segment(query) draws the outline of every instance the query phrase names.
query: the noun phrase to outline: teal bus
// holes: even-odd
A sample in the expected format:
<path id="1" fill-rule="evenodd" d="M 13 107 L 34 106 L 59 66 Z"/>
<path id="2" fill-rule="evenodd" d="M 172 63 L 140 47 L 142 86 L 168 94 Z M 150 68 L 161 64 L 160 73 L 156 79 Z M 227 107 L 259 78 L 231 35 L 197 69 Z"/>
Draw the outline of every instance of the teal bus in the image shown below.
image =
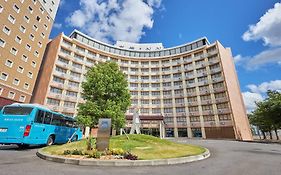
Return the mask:
<path id="1" fill-rule="evenodd" d="M 24 104 L 14 103 L 16 104 L 6 105 L 0 109 L 0 144 L 15 144 L 22 148 L 31 145 L 45 145 L 60 144 L 65 143 L 69 141 L 76 141 L 82 139 L 82 132 L 80 128 L 76 125 L 75 119 L 53 111 L 43 106 L 35 104 Z"/>

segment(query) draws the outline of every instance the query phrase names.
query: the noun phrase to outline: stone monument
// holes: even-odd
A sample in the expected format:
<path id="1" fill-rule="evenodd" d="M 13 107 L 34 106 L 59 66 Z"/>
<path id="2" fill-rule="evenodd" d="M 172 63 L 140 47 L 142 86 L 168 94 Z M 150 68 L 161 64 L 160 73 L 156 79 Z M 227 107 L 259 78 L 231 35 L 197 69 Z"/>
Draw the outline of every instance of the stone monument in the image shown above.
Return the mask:
<path id="1" fill-rule="evenodd" d="M 106 118 L 102 118 L 100 119 L 99 120 L 98 131 L 97 136 L 96 147 L 98 151 L 103 151 L 107 149 L 109 149 L 109 142 L 111 127 L 111 119 Z"/>
<path id="2" fill-rule="evenodd" d="M 134 134 L 136 132 L 138 134 L 140 134 L 140 128 L 141 122 L 139 116 L 139 112 L 138 108 L 135 108 L 134 111 L 132 125 L 130 132 L 130 134 Z"/>

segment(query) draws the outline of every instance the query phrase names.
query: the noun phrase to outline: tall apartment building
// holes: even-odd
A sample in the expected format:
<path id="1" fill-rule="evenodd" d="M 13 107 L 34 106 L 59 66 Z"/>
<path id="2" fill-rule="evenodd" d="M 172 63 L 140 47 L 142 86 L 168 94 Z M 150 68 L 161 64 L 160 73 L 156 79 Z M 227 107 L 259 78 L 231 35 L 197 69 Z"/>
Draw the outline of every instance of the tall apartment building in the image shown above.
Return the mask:
<path id="1" fill-rule="evenodd" d="M 118 42 L 114 46 L 100 42 L 80 32 L 75 30 L 69 37 L 61 34 L 52 40 L 48 45 L 35 90 L 33 102 L 43 104 L 54 110 L 74 117 L 77 113 L 77 105 L 84 102 L 81 96 L 82 89 L 81 84 L 87 71 L 93 66 L 99 63 L 111 60 L 118 63 L 121 69 L 127 76 L 129 87 L 131 94 L 132 106 L 126 115 L 132 115 L 133 111 L 133 106 L 138 106 L 141 116 L 163 116 L 165 125 L 165 129 L 167 136 L 181 137 L 224 138 L 233 138 L 247 140 L 251 140 L 252 137 L 241 94 L 231 52 L 229 48 L 225 48 L 217 41 L 211 44 L 205 37 L 189 43 L 171 48 L 163 48 L 162 43 L 152 44 L 139 44 L 123 42 Z"/>
<path id="2" fill-rule="evenodd" d="M 30 102 L 33 90 L 38 73 L 43 57 L 45 49 L 49 39 L 48 39 L 54 20 L 59 3 L 60 0 L 1 0 L 0 3 L 0 106 L 16 102 Z"/>

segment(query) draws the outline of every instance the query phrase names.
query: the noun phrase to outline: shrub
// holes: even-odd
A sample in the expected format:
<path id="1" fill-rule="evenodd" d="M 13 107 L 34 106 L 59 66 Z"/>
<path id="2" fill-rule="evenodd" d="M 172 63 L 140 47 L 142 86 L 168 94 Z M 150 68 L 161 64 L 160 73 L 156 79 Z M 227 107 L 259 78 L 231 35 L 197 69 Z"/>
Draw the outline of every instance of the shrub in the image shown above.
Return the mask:
<path id="1" fill-rule="evenodd" d="M 129 152 L 125 152 L 127 153 L 124 153 L 124 159 L 133 160 L 138 160 L 138 156 L 133 154 Z"/>
<path id="2" fill-rule="evenodd" d="M 69 150 L 65 150 L 63 153 L 63 155 L 71 155 L 72 152 Z"/>
<path id="3" fill-rule="evenodd" d="M 112 155 L 124 155 L 125 151 L 121 148 L 115 148 L 110 150 Z"/>
<path id="4" fill-rule="evenodd" d="M 76 150 L 74 150 L 70 153 L 73 155 L 83 155 L 83 152 L 80 150 L 75 149 Z"/>

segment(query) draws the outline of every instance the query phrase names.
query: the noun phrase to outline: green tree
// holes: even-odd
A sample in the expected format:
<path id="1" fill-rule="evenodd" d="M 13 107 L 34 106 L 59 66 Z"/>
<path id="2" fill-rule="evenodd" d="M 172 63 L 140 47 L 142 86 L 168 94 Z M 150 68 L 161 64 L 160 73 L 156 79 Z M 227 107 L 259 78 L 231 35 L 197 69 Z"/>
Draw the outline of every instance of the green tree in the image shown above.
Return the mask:
<path id="1" fill-rule="evenodd" d="M 79 105 L 78 116 L 78 121 L 85 126 L 89 126 L 91 127 L 98 124 L 98 120 L 101 118 L 111 118 L 112 124 L 113 129 L 118 129 L 124 127 L 125 123 L 125 113 L 131 104 L 130 97 L 130 93 L 128 89 L 128 83 L 126 79 L 124 74 L 120 71 L 119 67 L 116 63 L 112 62 L 107 62 L 103 63 L 100 63 L 94 67 L 89 70 L 86 75 L 86 81 L 82 83 L 83 93 L 83 97 L 86 102 L 83 104 Z"/>

